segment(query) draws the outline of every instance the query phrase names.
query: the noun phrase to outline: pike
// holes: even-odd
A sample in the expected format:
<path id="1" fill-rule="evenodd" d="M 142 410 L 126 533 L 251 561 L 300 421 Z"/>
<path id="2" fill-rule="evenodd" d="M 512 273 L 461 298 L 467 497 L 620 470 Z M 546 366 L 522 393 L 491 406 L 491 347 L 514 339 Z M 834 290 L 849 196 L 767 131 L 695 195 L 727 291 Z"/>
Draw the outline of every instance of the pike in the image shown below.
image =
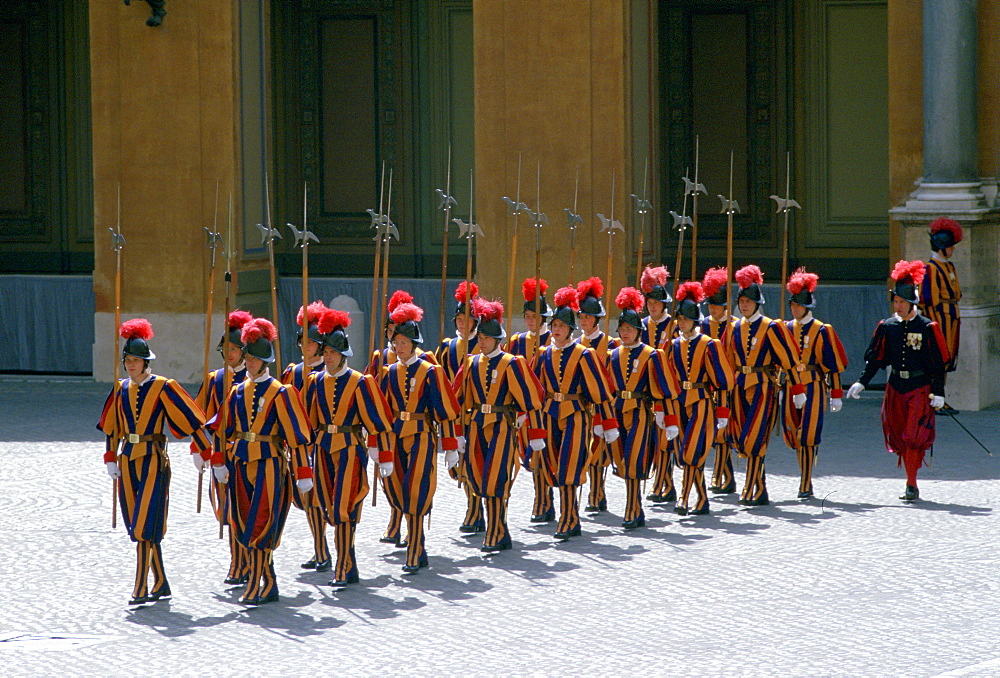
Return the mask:
<path id="1" fill-rule="evenodd" d="M 203 389 L 210 399 L 209 388 L 210 379 L 209 370 L 212 313 L 213 309 L 217 247 L 221 242 L 221 237 L 217 230 L 217 222 L 219 183 L 217 178 L 215 201 L 215 206 L 213 212 L 213 228 L 203 227 L 207 234 L 207 245 L 211 252 L 211 261 L 209 273 L 207 307 L 206 312 L 204 357 L 203 368 Z M 199 471 L 197 489 L 196 514 L 201 512 L 204 468 Z"/>
<path id="2" fill-rule="evenodd" d="M 689 182 L 686 177 L 684 178 L 686 195 L 689 192 L 692 196 L 692 214 L 693 218 L 692 225 L 691 247 L 692 251 L 691 258 L 691 280 L 697 280 L 697 247 L 698 225 L 698 192 L 703 193 L 708 196 L 705 186 L 698 181 L 699 176 L 700 144 L 699 135 L 696 136 L 695 178 L 693 182 Z"/>
<path id="3" fill-rule="evenodd" d="M 457 202 L 450 193 L 451 167 L 451 144 L 449 144 L 448 151 L 446 187 L 444 192 L 440 189 L 434 189 L 439 198 L 438 209 L 445 212 L 442 254 L 442 266 L 440 296 L 440 324 L 439 333 L 442 339 L 445 335 L 445 316 L 447 277 L 447 260 L 451 207 L 457 206 Z"/>
<path id="4" fill-rule="evenodd" d="M 518 217 L 523 213 L 530 213 L 526 205 L 520 201 L 521 177 L 521 155 L 519 152 L 518 159 L 517 185 L 514 202 L 505 196 L 501 199 L 507 204 L 509 212 L 514 218 L 513 223 L 513 233 L 511 243 L 511 256 L 509 268 L 507 295 L 510 310 L 514 307 L 514 287 L 518 239 Z M 512 313 L 507 312 L 506 333 L 509 338 L 511 334 Z"/>
<path id="5" fill-rule="evenodd" d="M 682 259 L 684 235 L 688 226 L 693 226 L 693 221 L 687 215 L 687 207 L 688 191 L 687 187 L 690 183 L 687 178 L 687 170 L 685 170 L 685 176 L 682 178 L 685 184 L 685 191 L 682 203 L 682 215 L 677 215 L 672 209 L 669 213 L 673 220 L 672 227 L 678 231 L 679 237 L 676 254 L 674 273 L 673 297 L 671 312 L 673 316 L 676 308 L 676 301 L 677 291 L 681 274 L 680 272 Z"/>
<path id="6" fill-rule="evenodd" d="M 383 161 L 380 188 L 380 197 L 378 213 L 374 212 L 370 209 L 366 210 L 371 217 L 371 228 L 376 229 L 376 234 L 374 239 L 376 243 L 376 251 L 372 284 L 371 305 L 371 311 L 369 316 L 370 328 L 369 334 L 368 355 L 372 356 L 375 350 L 377 334 L 383 330 L 375 325 L 377 302 L 379 295 L 379 271 L 381 263 L 382 240 L 381 227 L 383 216 L 382 212 L 383 206 L 385 183 L 385 161 Z"/>
<path id="7" fill-rule="evenodd" d="M 576 167 L 576 180 L 575 185 L 573 209 L 563 208 L 567 215 L 567 226 L 570 230 L 570 286 L 574 285 L 576 280 L 575 273 L 575 232 L 578 226 L 582 225 L 582 218 L 576 213 L 578 201 L 579 177 L 579 164 Z"/>
<path id="8" fill-rule="evenodd" d="M 468 224 L 457 218 L 452 220 L 459 228 L 460 237 L 466 238 L 466 262 L 464 316 L 466 320 L 466 327 L 471 327 L 471 300 L 472 296 L 471 289 L 473 253 L 473 241 L 476 236 L 483 237 L 483 232 L 474 219 L 474 170 L 470 170 L 470 208 Z M 463 358 L 463 362 L 468 354 L 468 340 L 465 344 L 466 354 Z"/>
<path id="9" fill-rule="evenodd" d="M 308 303 L 308 248 L 310 240 L 319 244 L 319 239 L 307 229 L 308 213 L 308 183 L 304 181 L 303 218 L 303 230 L 298 230 L 292 223 L 286 223 L 287 227 L 291 229 L 294 238 L 293 246 L 298 245 L 302 246 L 302 298 L 303 318 L 302 323 L 303 339 L 301 343 L 303 363 L 303 377 L 308 373 L 306 350 L 308 342 L 308 330 L 309 320 L 307 311 Z"/>
<path id="10" fill-rule="evenodd" d="M 643 183 L 643 196 L 640 198 L 634 194 L 630 194 L 635 206 L 635 211 L 640 217 L 640 224 L 638 236 L 638 246 L 636 260 L 636 283 L 638 286 L 642 270 L 642 258 L 644 251 L 644 237 L 646 220 L 646 216 L 652 209 L 651 205 L 647 199 L 649 159 L 647 155 L 645 165 Z"/>
<path id="11" fill-rule="evenodd" d="M 730 319 L 732 311 L 733 251 L 733 214 L 740 211 L 738 203 L 732 197 L 733 193 L 734 151 L 731 151 L 729 186 L 729 198 L 719 195 L 722 205 L 722 212 L 727 213 L 727 276 L 726 287 L 727 323 L 726 328 L 728 331 L 731 327 Z M 731 363 L 734 356 L 734 347 L 731 335 L 727 344 L 727 352 Z"/>
<path id="12" fill-rule="evenodd" d="M 546 215 L 541 211 L 540 194 L 540 159 L 537 164 L 536 183 L 536 212 L 529 212 L 532 219 L 532 225 L 535 229 L 535 302 L 534 311 L 538 317 L 541 313 L 541 290 L 540 283 L 541 253 L 540 233 L 543 226 L 549 225 L 549 221 Z M 535 358 L 541 348 L 540 343 L 540 329 L 536 332 L 534 353 Z"/>
<path id="13" fill-rule="evenodd" d="M 949 416 L 976 442 L 988 455 L 992 457 L 992 453 L 969 429 L 964 426 L 952 411 L 943 408 L 936 410 L 937 415 L 943 413 Z"/>
<path id="14" fill-rule="evenodd" d="M 384 327 L 387 311 L 386 306 L 388 298 L 388 272 L 390 237 L 394 236 L 399 241 L 399 232 L 391 220 L 391 209 L 393 174 L 393 168 L 390 168 L 386 211 L 382 218 L 380 231 L 384 239 L 385 246 L 382 271 L 381 292 L 382 297 L 379 316 L 380 316 L 379 327 Z"/>
<path id="15" fill-rule="evenodd" d="M 227 242 L 224 254 L 226 259 L 224 311 L 225 309 L 223 355 L 228 356 L 231 345 L 228 327 L 228 319 L 231 309 L 231 284 L 232 280 L 231 267 L 235 253 L 233 249 L 233 203 L 232 192 L 230 190 L 228 208 Z M 227 453 L 227 429 L 226 414 L 228 410 L 227 404 L 232 384 L 232 372 L 226 363 L 223 372 L 223 396 L 220 400 L 220 410 L 217 415 L 219 420 L 218 435 L 223 456 Z M 224 519 L 225 512 L 220 510 L 219 515 L 219 539 L 223 539 Z"/>
<path id="16" fill-rule="evenodd" d="M 613 238 L 615 229 L 624 233 L 624 228 L 620 221 L 615 220 L 614 216 L 615 204 L 616 176 L 614 168 L 612 172 L 611 201 L 610 219 L 600 212 L 597 216 L 602 225 L 600 232 L 607 232 L 608 236 L 608 248 L 606 284 L 610 290 L 611 283 L 613 252 Z M 605 314 L 605 334 L 610 335 L 610 319 L 611 313 Z"/>
<path id="17" fill-rule="evenodd" d="M 794 200 L 790 198 L 790 150 L 786 155 L 786 172 L 785 199 L 771 194 L 770 199 L 774 200 L 777 206 L 775 214 L 784 213 L 783 238 L 781 286 L 781 296 L 779 314 L 779 319 L 784 320 L 786 293 L 785 283 L 788 276 L 788 246 L 789 224 L 789 213 L 792 208 L 802 209 L 800 205 Z"/>
<path id="18" fill-rule="evenodd" d="M 271 294 L 271 302 L 272 320 L 276 330 L 279 325 L 276 280 L 276 272 L 274 258 L 274 247 L 273 242 L 275 237 L 281 238 L 280 233 L 273 227 L 270 210 L 269 186 L 267 173 L 265 172 L 264 180 L 265 188 L 265 225 L 257 224 L 257 228 L 261 231 L 262 245 L 266 246 L 268 251 Z M 280 331 L 274 342 L 275 354 L 275 364 L 281 365 L 280 340 Z"/>
<path id="19" fill-rule="evenodd" d="M 120 378 L 119 336 L 121 297 L 121 250 L 127 244 L 121 232 L 120 182 L 118 182 L 116 190 L 117 202 L 117 212 L 116 229 L 108 228 L 111 233 L 112 249 L 116 255 L 115 285 L 114 290 L 115 299 L 114 332 L 113 346 L 114 350 L 114 388 L 117 396 L 121 389 Z M 117 528 L 117 511 L 118 481 L 116 477 L 113 481 L 112 504 L 112 530 Z M 110 446 L 117 456 L 117 452 L 120 439 L 116 434 L 110 441 Z M 115 431 L 117 435 L 117 416 Z"/>

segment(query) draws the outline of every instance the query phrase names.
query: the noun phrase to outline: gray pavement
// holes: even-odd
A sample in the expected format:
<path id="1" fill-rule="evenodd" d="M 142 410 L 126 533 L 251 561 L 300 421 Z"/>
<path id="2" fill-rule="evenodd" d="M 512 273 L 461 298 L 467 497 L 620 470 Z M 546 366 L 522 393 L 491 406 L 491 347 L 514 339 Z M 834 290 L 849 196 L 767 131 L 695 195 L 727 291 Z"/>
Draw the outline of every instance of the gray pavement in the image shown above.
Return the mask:
<path id="1" fill-rule="evenodd" d="M 816 473 L 816 501 L 798 502 L 795 458 L 775 437 L 767 467 L 772 506 L 745 509 L 731 497 L 715 501 L 711 516 L 681 518 L 668 509 L 647 508 L 648 527 L 626 535 L 619 527 L 624 500 L 621 480 L 608 477 L 610 513 L 584 519 L 584 535 L 562 545 L 552 541 L 553 527 L 528 524 L 532 488 L 525 475 L 516 481 L 509 514 L 516 550 L 483 558 L 479 540 L 458 534 L 465 496 L 442 473 L 427 542 L 431 567 L 412 577 L 401 576 L 402 552 L 377 542 L 388 512 L 383 496 L 375 509 L 366 504 L 356 543 L 363 583 L 339 594 L 324 585 L 330 575 L 300 570 L 311 549 L 305 516 L 293 508 L 282 545 L 275 554 L 282 601 L 250 610 L 237 604 L 238 591 L 222 585 L 229 557 L 210 512 L 194 512 L 196 476 L 184 443 L 171 444 L 173 475 L 169 527 L 162 549 L 174 598 L 135 610 L 128 610 L 135 551 L 122 528 L 110 529 L 111 485 L 101 462 L 102 439 L 93 427 L 108 388 L 88 381 L 1 377 L 0 382 L 0 668 L 2 675 L 269 674 L 583 674 L 857 676 L 1000 675 L 1000 557 L 998 553 L 1000 455 L 990 458 L 949 418 L 939 417 L 933 468 L 920 472 L 921 503 L 906 506 L 896 498 L 904 486 L 902 471 L 882 446 L 877 414 L 881 393 L 868 393 L 829 418 Z M 1000 412 L 959 414 L 961 421 L 993 450 L 1000 450 Z"/>

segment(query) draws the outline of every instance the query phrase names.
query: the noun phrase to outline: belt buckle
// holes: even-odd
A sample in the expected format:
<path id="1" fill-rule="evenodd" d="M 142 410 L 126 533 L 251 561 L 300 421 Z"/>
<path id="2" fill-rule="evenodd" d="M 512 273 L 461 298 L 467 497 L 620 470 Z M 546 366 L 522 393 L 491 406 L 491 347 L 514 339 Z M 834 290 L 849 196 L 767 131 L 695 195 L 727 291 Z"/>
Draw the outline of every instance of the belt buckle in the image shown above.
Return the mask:
<path id="1" fill-rule="evenodd" d="M 490 404 L 481 404 L 480 409 L 481 413 L 486 414 L 492 414 L 492 405 Z"/>
<path id="2" fill-rule="evenodd" d="M 138 444 L 140 441 L 140 435 L 135 433 L 129 433 L 127 437 L 129 444 Z"/>
<path id="3" fill-rule="evenodd" d="M 805 365 L 800 363 L 801 364 L 797 364 L 795 369 L 798 371 L 805 371 L 806 367 Z"/>
<path id="4" fill-rule="evenodd" d="M 754 367 L 745 365 L 740 367 L 743 374 L 751 374 Z"/>
<path id="5" fill-rule="evenodd" d="M 557 392 L 552 394 L 552 400 L 556 402 L 560 402 L 560 403 L 564 401 L 564 394 L 560 392 Z"/>
<path id="6" fill-rule="evenodd" d="M 910 377 L 910 371 L 901 370 L 900 372 L 899 370 L 899 376 L 903 379 L 909 379 Z"/>
<path id="7" fill-rule="evenodd" d="M 692 386 L 692 382 L 688 381 L 683 381 L 682 384 L 682 388 L 685 390 L 691 390 Z"/>
<path id="8" fill-rule="evenodd" d="M 338 433 L 338 429 L 337 425 L 332 424 L 328 424 L 326 432 L 329 434 L 334 434 Z"/>
<path id="9" fill-rule="evenodd" d="M 402 421 L 410 421 L 410 417 L 411 413 L 407 411 L 401 411 L 399 414 L 399 419 Z"/>
<path id="10" fill-rule="evenodd" d="M 257 433 L 252 431 L 244 432 L 244 440 L 252 443 L 256 441 Z"/>

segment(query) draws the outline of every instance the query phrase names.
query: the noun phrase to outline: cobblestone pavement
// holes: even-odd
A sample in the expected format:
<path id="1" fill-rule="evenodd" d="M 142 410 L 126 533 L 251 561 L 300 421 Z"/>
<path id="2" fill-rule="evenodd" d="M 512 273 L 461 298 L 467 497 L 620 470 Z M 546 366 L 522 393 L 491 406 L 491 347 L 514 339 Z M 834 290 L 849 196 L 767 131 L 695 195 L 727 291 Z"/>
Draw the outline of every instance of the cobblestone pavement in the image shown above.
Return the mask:
<path id="1" fill-rule="evenodd" d="M 881 445 L 877 393 L 868 393 L 829 418 L 815 483 L 818 500 L 798 502 L 795 456 L 773 438 L 768 466 L 771 507 L 739 508 L 732 496 L 714 502 L 711 516 L 681 518 L 668 509 L 647 508 L 648 527 L 627 535 L 620 529 L 624 484 L 609 476 L 609 513 L 584 520 L 584 536 L 560 545 L 551 538 L 555 526 L 529 524 L 531 486 L 524 475 L 516 482 L 509 514 L 516 550 L 483 558 L 479 540 L 458 534 L 464 496 L 443 474 L 428 536 L 430 568 L 412 577 L 401 576 L 402 552 L 376 541 L 388 515 L 385 500 L 366 508 L 356 542 L 363 583 L 339 594 L 324 585 L 330 575 L 300 570 L 311 549 L 305 515 L 292 509 L 282 546 L 275 552 L 281 601 L 250 610 L 237 604 L 238 591 L 222 585 L 229 557 L 210 512 L 194 513 L 196 474 L 183 444 L 170 446 L 174 462 L 169 530 L 162 549 L 174 599 L 128 610 L 135 551 L 122 528 L 110 530 L 111 485 L 101 462 L 102 442 L 94 426 L 107 388 L 84 380 L 0 378 L 0 672 L 5 675 L 182 674 L 567 674 L 866 676 L 1000 675 L 998 461 L 978 448 L 950 418 L 940 417 L 933 468 L 921 472 L 922 502 L 906 506 L 896 498 L 904 486 L 902 473 Z M 1000 450 L 999 413 L 962 413 L 959 418 L 993 450 Z"/>

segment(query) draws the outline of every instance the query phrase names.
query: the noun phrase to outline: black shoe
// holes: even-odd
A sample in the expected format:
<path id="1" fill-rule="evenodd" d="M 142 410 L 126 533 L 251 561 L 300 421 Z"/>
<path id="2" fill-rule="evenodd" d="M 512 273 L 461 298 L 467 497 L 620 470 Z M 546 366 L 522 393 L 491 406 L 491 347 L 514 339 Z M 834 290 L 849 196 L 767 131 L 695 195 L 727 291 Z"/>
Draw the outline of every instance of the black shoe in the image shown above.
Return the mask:
<path id="1" fill-rule="evenodd" d="M 654 503 L 661 503 L 665 501 L 664 497 L 661 495 L 652 493 L 646 496 L 647 501 Z"/>
<path id="2" fill-rule="evenodd" d="M 239 599 L 239 603 L 250 606 L 257 606 L 260 602 L 259 596 L 249 597 L 244 596 Z"/>
<path id="3" fill-rule="evenodd" d="M 807 491 L 802 491 L 797 494 L 797 499 L 809 499 L 814 497 L 812 489 Z"/>
<path id="4" fill-rule="evenodd" d="M 148 602 L 148 596 L 137 596 L 129 599 L 128 605 L 133 606 L 143 605 Z"/>
<path id="5" fill-rule="evenodd" d="M 395 548 L 400 549 L 404 549 L 408 547 L 408 540 L 401 540 L 401 541 L 395 543 Z"/>
<path id="6" fill-rule="evenodd" d="M 708 506 L 703 508 L 689 511 L 689 515 L 695 516 L 696 515 L 706 515 L 710 513 Z"/>
<path id="7" fill-rule="evenodd" d="M 315 565 L 315 570 L 318 572 L 323 572 L 331 570 L 331 559 L 327 559 L 322 561 L 317 561 Z"/>
<path id="8" fill-rule="evenodd" d="M 747 506 L 751 506 L 755 505 L 754 500 L 746 498 L 741 498 L 737 502 L 738 505 Z"/>
<path id="9" fill-rule="evenodd" d="M 901 500 L 908 501 L 914 501 L 919 499 L 919 492 L 917 486 L 907 485 L 904 494 L 899 497 Z"/>
<path id="10" fill-rule="evenodd" d="M 485 521 L 481 519 L 473 523 L 468 523 L 462 524 L 459 528 L 460 533 L 473 534 L 485 531 Z"/>
<path id="11" fill-rule="evenodd" d="M 164 584 L 148 594 L 147 599 L 148 602 L 153 602 L 158 600 L 171 598 L 172 596 L 169 584 L 165 581 Z"/>
<path id="12" fill-rule="evenodd" d="M 400 540 L 399 535 L 395 536 L 383 535 L 379 540 L 379 542 L 384 543 L 399 544 Z M 305 565 L 302 566 L 305 567 Z"/>
<path id="13" fill-rule="evenodd" d="M 764 506 L 769 505 L 769 497 L 765 494 L 760 497 L 759 499 L 753 500 L 751 505 L 756 506 Z"/>
<path id="14" fill-rule="evenodd" d="M 242 584 L 247 582 L 241 577 L 228 577 L 224 580 L 224 584 L 234 586 Z"/>
<path id="15" fill-rule="evenodd" d="M 415 574 L 420 570 L 419 566 L 413 565 L 405 565 L 401 567 L 404 574 Z"/>
<path id="16" fill-rule="evenodd" d="M 335 588 L 341 588 L 345 587 L 350 584 L 355 584 L 359 582 L 359 577 L 357 573 L 349 574 L 346 579 L 336 580 L 332 580 L 328 582 L 328 585 Z"/>
<path id="17" fill-rule="evenodd" d="M 311 559 L 299 565 L 303 569 L 315 569 L 317 565 L 317 561 L 315 559 Z"/>
<path id="18" fill-rule="evenodd" d="M 716 494 L 733 494 L 736 490 L 736 485 L 735 480 L 730 482 L 730 483 L 723 487 L 714 486 L 708 489 Z"/>
<path id="19" fill-rule="evenodd" d="M 566 541 L 572 537 L 581 535 L 581 528 L 578 524 L 576 527 L 569 530 L 555 533 L 554 536 L 557 540 Z"/>
<path id="20" fill-rule="evenodd" d="M 718 493 L 722 493 L 722 487 L 717 485 L 712 485 L 707 488 L 710 492 L 718 494 Z"/>
<path id="21" fill-rule="evenodd" d="M 265 604 L 271 602 L 275 602 L 279 600 L 279 596 L 278 589 L 275 587 L 270 593 L 264 596 L 258 598 L 256 604 L 258 605 Z"/>
<path id="22" fill-rule="evenodd" d="M 675 489 L 671 489 L 666 495 L 663 495 L 663 502 L 675 502 L 677 497 Z"/>
<path id="23" fill-rule="evenodd" d="M 674 507 L 674 512 L 682 516 L 688 515 L 688 511 L 687 507 L 681 506 L 679 505 Z"/>
<path id="24" fill-rule="evenodd" d="M 510 550 L 512 547 L 512 543 L 510 537 L 508 536 L 492 546 L 483 545 L 480 550 L 486 553 L 496 553 L 501 551 Z"/>
<path id="25" fill-rule="evenodd" d="M 551 522 L 555 520 L 555 511 L 554 507 L 549 509 L 545 512 L 541 514 L 536 514 L 531 516 L 530 521 L 532 523 L 542 523 Z"/>
<path id="26" fill-rule="evenodd" d="M 645 520 L 644 515 L 640 514 L 641 515 L 632 520 L 624 521 L 622 523 L 622 527 L 627 530 L 632 530 L 641 527 L 645 527 Z"/>
<path id="27" fill-rule="evenodd" d="M 590 513 L 596 513 L 603 512 L 607 510 L 607 499 L 602 499 L 597 505 L 591 504 L 585 507 L 585 512 Z"/>
<path id="28" fill-rule="evenodd" d="M 952 407 L 946 402 L 938 411 L 941 413 L 946 414 L 955 415 L 960 412 Z"/>

